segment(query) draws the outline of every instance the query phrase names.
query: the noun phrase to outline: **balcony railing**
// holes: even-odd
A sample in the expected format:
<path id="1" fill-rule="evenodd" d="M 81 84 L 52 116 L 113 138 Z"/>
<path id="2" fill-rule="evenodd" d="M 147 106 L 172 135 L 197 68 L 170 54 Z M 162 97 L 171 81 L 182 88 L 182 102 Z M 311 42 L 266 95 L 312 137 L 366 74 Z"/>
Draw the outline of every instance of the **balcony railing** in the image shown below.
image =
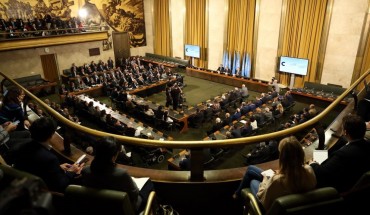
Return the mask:
<path id="1" fill-rule="evenodd" d="M 198 141 L 162 141 L 136 138 L 113 134 L 95 130 L 71 122 L 51 108 L 16 82 L 0 72 L 4 79 L 8 79 L 13 84 L 23 89 L 28 96 L 37 103 L 62 124 L 67 127 L 96 137 L 111 136 L 122 142 L 136 146 L 148 147 L 179 148 L 186 148 L 191 150 L 191 163 L 190 178 L 188 171 L 182 171 L 154 170 L 135 167 L 125 166 L 132 176 L 139 177 L 148 176 L 154 181 L 163 181 L 182 182 L 186 181 L 203 182 L 228 181 L 239 180 L 244 173 L 246 167 L 240 168 L 217 170 L 204 170 L 203 161 L 203 148 L 216 148 L 225 147 L 242 146 L 291 135 L 314 126 L 327 116 L 329 112 L 333 111 L 336 106 L 340 104 L 343 99 L 355 89 L 370 74 L 370 69 L 365 73 L 345 91 L 332 102 L 328 107 L 315 117 L 306 122 L 290 128 L 280 131 L 256 136 L 232 139 L 220 140 Z M 270 168 L 278 162 L 269 162 L 260 166 Z M 77 159 L 79 155 L 77 153 L 69 156 L 72 160 L 75 158 Z M 354 105 L 354 100 L 346 107 L 353 109 Z M 363 96 L 363 90 L 358 95 L 361 99 Z M 325 134 L 325 138 L 331 138 L 331 135 Z M 335 122 L 334 125 L 340 127 L 339 123 Z M 332 140 L 328 139 L 325 142 L 326 144 Z"/>
<path id="2" fill-rule="evenodd" d="M 37 31 L 24 31 L 4 32 L 0 32 L 0 51 L 5 51 L 28 48 L 35 48 L 49 46 L 78 43 L 85 42 L 108 40 L 108 32 L 104 26 L 98 26 L 96 27 L 70 28 L 64 29 L 39 30 Z"/>

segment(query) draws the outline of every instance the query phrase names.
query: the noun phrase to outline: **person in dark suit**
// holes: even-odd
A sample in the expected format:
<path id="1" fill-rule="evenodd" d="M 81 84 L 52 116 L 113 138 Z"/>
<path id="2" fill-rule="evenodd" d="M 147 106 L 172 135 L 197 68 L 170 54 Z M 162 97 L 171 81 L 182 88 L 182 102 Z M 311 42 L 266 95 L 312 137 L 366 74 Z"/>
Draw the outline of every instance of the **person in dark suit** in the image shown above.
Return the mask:
<path id="1" fill-rule="evenodd" d="M 69 91 L 65 85 L 66 84 L 62 84 L 59 89 L 59 94 L 62 95 L 67 95 Z"/>
<path id="2" fill-rule="evenodd" d="M 218 116 L 215 120 L 215 122 L 212 126 L 212 127 L 208 132 L 207 130 L 207 135 L 209 135 L 219 130 L 223 127 L 223 124 L 220 118 Z"/>
<path id="3" fill-rule="evenodd" d="M 365 172 L 370 171 L 370 143 L 365 140 L 364 138 L 366 130 L 366 124 L 361 117 L 354 115 L 348 115 L 343 118 L 343 133 L 348 142 L 341 146 L 333 145 L 338 149 L 330 153 L 328 158 L 323 163 L 319 164 L 312 160 L 310 164 L 314 171 L 317 179 L 318 187 L 330 186 L 335 188 L 340 192 L 345 192 L 350 190 Z"/>
<path id="4" fill-rule="evenodd" d="M 220 64 L 220 65 L 217 70 L 217 72 L 221 73 L 222 74 L 223 74 L 225 69 L 223 65 L 224 64 Z"/>
<path id="5" fill-rule="evenodd" d="M 241 133 L 241 129 L 236 126 L 238 125 L 234 124 L 235 125 L 231 126 L 229 132 L 230 130 L 232 138 L 238 138 L 242 137 Z"/>
<path id="6" fill-rule="evenodd" d="M 224 74 L 227 75 L 231 75 L 231 70 L 226 66 L 224 70 Z"/>
<path id="7" fill-rule="evenodd" d="M 185 156 L 179 163 L 179 167 L 180 165 L 181 170 L 190 170 L 190 166 L 191 162 L 190 161 L 190 157 L 191 155 L 189 150 L 186 150 Z"/>
<path id="8" fill-rule="evenodd" d="M 176 110 L 177 110 L 179 103 L 180 95 L 182 92 L 180 88 L 178 87 L 177 83 L 175 83 L 172 88 L 170 92 L 172 100 L 173 109 Z"/>
<path id="9" fill-rule="evenodd" d="M 122 149 L 122 145 L 116 141 L 114 137 L 107 136 L 102 138 L 96 143 L 95 148 L 95 156 L 90 166 L 84 167 L 81 173 L 81 183 L 85 186 L 102 189 L 108 189 L 121 191 L 125 192 L 129 195 L 130 201 L 133 207 L 138 211 L 142 208 L 145 204 L 150 192 L 154 189 L 152 184 L 150 180 L 145 183 L 144 187 L 140 190 L 134 181 L 129 174 L 126 169 L 116 167 L 116 163 L 115 162 L 118 156 Z"/>
<path id="10" fill-rule="evenodd" d="M 51 147 L 48 143 L 53 136 L 56 130 L 56 123 L 51 118 L 45 117 L 41 117 L 33 122 L 29 129 L 32 140 L 21 147 L 16 153 L 14 165 L 15 168 L 33 174 L 42 178 L 50 190 L 60 192 L 64 192 L 65 189 L 69 184 L 74 183 L 74 179 L 81 170 L 84 164 L 67 164 L 69 163 L 60 164 L 57 156 L 50 151 Z"/>
<path id="11" fill-rule="evenodd" d="M 252 128 L 250 124 L 250 122 L 251 121 L 247 120 L 244 126 L 240 129 L 241 131 L 241 135 L 244 137 L 249 136 L 252 132 Z"/>

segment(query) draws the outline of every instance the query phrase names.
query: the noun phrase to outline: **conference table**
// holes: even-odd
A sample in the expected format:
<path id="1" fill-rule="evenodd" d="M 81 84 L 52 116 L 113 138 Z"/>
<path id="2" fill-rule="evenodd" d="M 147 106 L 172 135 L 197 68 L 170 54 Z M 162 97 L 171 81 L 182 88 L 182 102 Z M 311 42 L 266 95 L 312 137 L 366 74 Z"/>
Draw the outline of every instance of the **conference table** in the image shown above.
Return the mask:
<path id="1" fill-rule="evenodd" d="M 144 136 L 150 138 L 150 137 L 156 140 L 173 140 L 173 138 L 163 134 L 162 132 L 156 130 L 149 126 L 148 126 L 137 120 L 124 114 L 123 114 L 116 110 L 112 110 L 112 108 L 107 106 L 107 105 L 98 101 L 97 100 L 83 94 L 77 96 L 81 101 L 88 102 L 88 103 L 92 101 L 94 107 L 99 106 L 100 110 L 105 110 L 107 115 L 108 114 L 109 114 L 114 118 L 122 123 L 126 125 L 131 125 L 138 132 L 139 130 L 140 134 L 136 136 Z"/>
<path id="2" fill-rule="evenodd" d="M 265 93 L 269 91 L 269 86 L 268 81 L 239 77 L 231 76 L 219 73 L 217 71 L 207 70 L 197 68 L 193 68 L 187 67 L 186 70 L 186 74 L 190 76 L 199 78 L 207 80 L 218 83 L 224 84 L 241 88 L 241 87 L 244 83 L 248 89 L 254 91 L 262 93 L 263 92 Z"/>

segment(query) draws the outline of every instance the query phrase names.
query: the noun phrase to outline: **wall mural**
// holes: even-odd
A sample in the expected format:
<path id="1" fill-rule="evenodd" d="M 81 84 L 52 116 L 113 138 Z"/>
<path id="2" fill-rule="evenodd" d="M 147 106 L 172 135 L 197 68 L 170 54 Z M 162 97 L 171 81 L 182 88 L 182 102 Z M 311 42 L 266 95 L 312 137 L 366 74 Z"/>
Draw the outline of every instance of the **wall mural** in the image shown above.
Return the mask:
<path id="1" fill-rule="evenodd" d="M 86 26 L 102 26 L 109 25 L 114 31 L 123 32 L 129 32 L 132 47 L 146 46 L 145 22 L 144 15 L 144 5 L 143 0 L 84 0 L 84 5 L 80 8 L 84 8 L 88 12 L 86 18 L 82 20 Z M 12 18 L 15 19 L 31 20 L 35 18 L 43 18 L 48 15 L 52 17 L 58 17 L 65 21 L 78 16 L 78 8 L 76 0 L 75 1 L 67 0 L 0 0 L 0 19 L 7 21 Z"/>

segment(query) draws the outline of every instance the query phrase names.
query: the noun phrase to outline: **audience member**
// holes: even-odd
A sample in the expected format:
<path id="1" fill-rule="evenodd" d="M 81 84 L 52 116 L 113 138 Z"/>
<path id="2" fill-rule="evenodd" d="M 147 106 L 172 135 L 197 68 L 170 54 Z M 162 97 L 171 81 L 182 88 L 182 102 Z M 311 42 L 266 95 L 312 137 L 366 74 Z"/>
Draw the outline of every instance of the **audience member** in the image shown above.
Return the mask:
<path id="1" fill-rule="evenodd" d="M 51 150 L 49 143 L 56 130 L 56 123 L 50 118 L 46 117 L 42 117 L 33 122 L 29 129 L 31 134 L 32 140 L 21 147 L 16 153 L 14 167 L 20 170 L 28 172 L 42 178 L 50 190 L 54 191 L 63 192 L 68 185 L 74 182 L 75 177 L 79 174 L 84 164 L 70 164 L 66 163 L 60 164 L 58 158 Z"/>
<path id="2" fill-rule="evenodd" d="M 179 167 L 180 165 L 181 170 L 190 170 L 191 161 L 190 160 L 191 155 L 190 150 L 186 150 L 185 156 L 179 163 Z"/>
<path id="3" fill-rule="evenodd" d="M 310 164 L 315 172 L 318 184 L 318 187 L 330 186 L 335 188 L 340 192 L 346 192 L 353 186 L 364 173 L 370 170 L 370 143 L 364 139 L 366 129 L 366 125 L 362 118 L 356 115 L 348 115 L 343 118 L 343 135 L 348 141 L 348 143 L 341 147 L 337 147 L 336 151 L 331 152 L 329 157 L 323 163 L 319 164 L 312 160 Z"/>
<path id="4" fill-rule="evenodd" d="M 81 181 L 83 185 L 90 187 L 98 188 L 103 189 L 109 189 L 121 191 L 128 193 L 131 202 L 134 208 L 138 211 L 144 207 L 150 192 L 153 190 L 153 185 L 151 181 L 147 181 L 143 188 L 140 191 L 139 189 L 134 181 L 125 169 L 117 167 L 115 162 L 119 153 L 121 152 L 122 148 L 120 143 L 116 142 L 115 138 L 111 137 L 104 137 L 96 143 L 95 150 L 95 156 L 90 166 L 84 167 L 81 174 Z"/>
<path id="5" fill-rule="evenodd" d="M 13 155 L 14 151 L 17 151 L 19 147 L 20 147 L 24 144 L 30 141 L 30 134 L 28 130 L 19 131 L 15 131 L 17 125 L 11 122 L 7 122 L 1 125 L 0 126 L 0 151 L 4 158 L 8 164 L 12 164 L 13 162 Z"/>
<path id="6" fill-rule="evenodd" d="M 315 188 L 316 184 L 316 180 L 315 175 L 312 169 L 309 165 L 305 165 L 305 154 L 300 143 L 295 137 L 291 136 L 281 140 L 278 147 L 280 153 L 279 156 L 279 169 L 274 171 L 273 176 L 266 176 L 263 170 L 253 165 L 248 166 L 247 170 L 239 186 L 233 195 L 234 200 L 235 199 L 240 197 L 240 193 L 243 188 L 249 187 L 254 195 L 264 207 L 265 211 L 269 210 L 274 200 L 278 197 L 294 193 L 299 193 L 306 192 Z"/>
<path id="7" fill-rule="evenodd" d="M 0 124 L 3 124 L 7 122 L 13 122 L 20 121 L 16 123 L 18 123 L 17 130 L 24 130 L 26 125 L 26 127 L 30 127 L 30 123 L 27 119 L 27 116 L 25 115 L 25 111 L 23 108 L 23 100 L 25 96 L 25 95 L 24 91 L 17 87 L 11 87 L 4 93 L 5 95 L 3 99 L 3 103 L 1 108 L 0 111 Z"/>

